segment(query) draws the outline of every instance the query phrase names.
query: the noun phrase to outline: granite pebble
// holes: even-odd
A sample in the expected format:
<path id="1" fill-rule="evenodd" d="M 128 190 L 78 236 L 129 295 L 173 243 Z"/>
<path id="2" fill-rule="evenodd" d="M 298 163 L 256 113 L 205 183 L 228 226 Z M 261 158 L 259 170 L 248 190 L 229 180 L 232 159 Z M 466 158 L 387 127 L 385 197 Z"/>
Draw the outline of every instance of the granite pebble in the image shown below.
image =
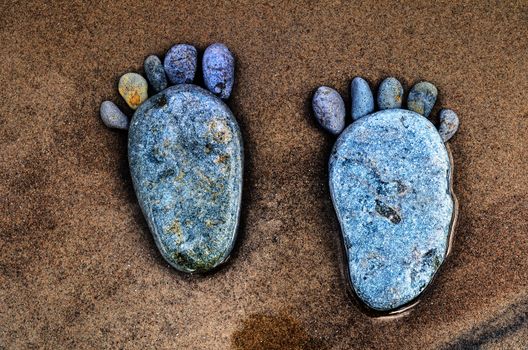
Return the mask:
<path id="1" fill-rule="evenodd" d="M 148 97 L 148 85 L 146 80 L 140 74 L 134 73 L 125 73 L 120 79 L 118 85 L 118 89 L 120 94 L 129 106 L 134 110 L 138 108 Z"/>
<path id="2" fill-rule="evenodd" d="M 396 78 L 392 77 L 387 77 L 389 78 L 384 79 L 380 85 L 378 90 L 377 101 L 379 110 L 401 108 L 402 104 L 403 88 L 400 82 Z"/>
<path id="3" fill-rule="evenodd" d="M 440 111 L 439 117 L 440 123 L 438 132 L 443 140 L 445 142 L 449 141 L 454 135 L 457 131 L 459 127 L 459 119 L 457 115 L 453 110 L 449 109 L 444 109 Z"/>
<path id="4" fill-rule="evenodd" d="M 321 86 L 316 91 L 312 100 L 312 106 L 316 119 L 321 126 L 322 127 L 333 135 L 337 135 L 343 131 L 345 124 L 345 116 L 346 114 L 344 101 L 339 93 L 335 89 L 325 86 Z"/>
<path id="5" fill-rule="evenodd" d="M 360 77 L 355 77 L 351 83 L 351 111 L 352 119 L 356 120 L 373 112 L 374 110 L 374 100 L 372 92 L 367 81 Z"/>
<path id="6" fill-rule="evenodd" d="M 192 84 L 180 84 L 168 88 L 150 98 L 136 111 L 130 124 L 128 146 L 129 163 L 134 187 L 139 203 L 158 248 L 165 260 L 176 269 L 183 272 L 207 272 L 226 261 L 230 254 L 235 241 L 240 212 L 242 184 L 243 152 L 242 139 L 238 125 L 231 111 L 219 98 L 208 91 Z"/>
<path id="7" fill-rule="evenodd" d="M 234 84 L 234 56 L 224 44 L 220 43 L 216 43 L 208 46 L 204 53 L 202 63 L 204 83 L 211 92 L 223 99 L 229 98 Z"/>
<path id="8" fill-rule="evenodd" d="M 113 102 L 109 101 L 104 101 L 100 107 L 100 115 L 103 122 L 107 127 L 112 128 L 121 129 L 125 130 L 128 129 L 129 122 L 127 117 Z"/>
<path id="9" fill-rule="evenodd" d="M 145 59 L 144 64 L 144 69 L 148 80 L 153 88 L 153 89 L 156 94 L 167 87 L 167 80 L 165 72 L 163 65 L 161 61 L 158 57 L 154 55 L 150 55 Z"/>
<path id="10" fill-rule="evenodd" d="M 345 129 L 337 140 L 329 162 L 329 179 L 332 198 L 342 231 L 351 285 L 357 296 L 369 307 L 377 311 L 390 312 L 412 302 L 430 283 L 445 258 L 455 209 L 450 180 L 451 165 L 447 150 L 438 132 L 431 122 L 417 113 L 401 109 L 388 109 L 371 114 L 355 122 Z"/>
<path id="11" fill-rule="evenodd" d="M 197 51 L 195 47 L 187 44 L 179 44 L 173 46 L 167 53 L 164 59 L 164 68 L 169 81 L 173 84 L 193 83 L 197 66 Z"/>
<path id="12" fill-rule="evenodd" d="M 407 103 L 408 109 L 422 115 L 427 118 L 431 112 L 436 100 L 438 92 L 436 87 L 432 84 L 426 81 L 415 84 L 410 90 Z"/>

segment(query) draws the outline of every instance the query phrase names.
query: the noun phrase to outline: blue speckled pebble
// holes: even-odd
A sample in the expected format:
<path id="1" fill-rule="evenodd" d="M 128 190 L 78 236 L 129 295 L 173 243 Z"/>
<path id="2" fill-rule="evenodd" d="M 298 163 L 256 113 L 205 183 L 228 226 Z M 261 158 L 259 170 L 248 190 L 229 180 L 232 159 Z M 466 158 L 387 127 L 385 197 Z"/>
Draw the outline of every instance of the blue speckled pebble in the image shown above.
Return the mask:
<path id="1" fill-rule="evenodd" d="M 374 101 L 372 92 L 367 81 L 360 77 L 357 77 L 352 80 L 351 85 L 351 113 L 353 120 L 357 120 L 362 117 L 373 112 L 374 108 Z"/>
<path id="2" fill-rule="evenodd" d="M 399 108 L 401 108 L 402 102 L 403 92 L 403 88 L 401 84 L 395 77 L 390 77 L 383 80 L 379 87 L 378 92 L 377 100 L 378 106 L 380 110 Z"/>
<path id="3" fill-rule="evenodd" d="M 428 117 L 436 101 L 437 96 L 438 92 L 436 87 L 432 84 L 428 82 L 419 82 L 412 87 L 409 93 L 407 104 L 409 110 L 413 111 L 426 117 Z"/>
<path id="4" fill-rule="evenodd" d="M 339 93 L 330 87 L 322 86 L 316 90 L 312 100 L 312 105 L 316 119 L 323 128 L 334 135 L 338 135 L 344 129 L 345 123 L 345 114 L 346 114 L 344 101 Z"/>
<path id="5" fill-rule="evenodd" d="M 158 57 L 154 55 L 150 55 L 145 59 L 144 64 L 144 69 L 148 80 L 153 88 L 155 93 L 159 92 L 167 87 L 167 80 L 165 72 L 163 65 L 161 61 Z"/>
<path id="6" fill-rule="evenodd" d="M 197 64 L 197 52 L 194 46 L 184 44 L 179 44 L 172 47 L 167 53 L 164 60 L 164 68 L 169 81 L 174 84 L 192 83 L 195 76 Z"/>
<path id="7" fill-rule="evenodd" d="M 209 46 L 204 53 L 202 63 L 204 82 L 206 86 L 209 90 L 223 99 L 229 98 L 234 84 L 234 57 L 227 47 L 224 44 L 216 43 Z"/>
<path id="8" fill-rule="evenodd" d="M 369 115 L 350 125 L 337 140 L 329 162 L 329 177 L 331 193 L 344 238 L 350 281 L 357 296 L 370 308 L 381 311 L 389 311 L 409 303 L 419 295 L 430 282 L 445 258 L 454 211 L 454 198 L 451 191 L 450 177 L 451 165 L 447 150 L 435 127 L 425 118 L 415 112 L 399 109 L 389 109 Z"/>
<path id="9" fill-rule="evenodd" d="M 236 121 L 229 108 L 218 98 L 209 92 L 195 85 L 185 84 L 170 87 L 145 101 L 134 114 L 129 131 L 128 152 L 131 175 L 138 200 L 156 243 L 163 257 L 175 268 L 184 272 L 203 272 L 211 270 L 226 260 L 229 256 L 235 241 L 241 202 L 243 153 L 241 135 Z"/>
<path id="10" fill-rule="evenodd" d="M 438 131 L 440 135 L 444 142 L 446 142 L 453 137 L 453 136 L 457 131 L 459 127 L 459 119 L 457 115 L 453 110 L 449 109 L 442 109 L 439 115 L 440 125 Z"/>
<path id="11" fill-rule="evenodd" d="M 127 117 L 113 102 L 109 101 L 104 101 L 100 107 L 100 115 L 103 122 L 107 127 L 112 128 L 121 129 L 125 130 L 128 129 L 129 122 Z"/>

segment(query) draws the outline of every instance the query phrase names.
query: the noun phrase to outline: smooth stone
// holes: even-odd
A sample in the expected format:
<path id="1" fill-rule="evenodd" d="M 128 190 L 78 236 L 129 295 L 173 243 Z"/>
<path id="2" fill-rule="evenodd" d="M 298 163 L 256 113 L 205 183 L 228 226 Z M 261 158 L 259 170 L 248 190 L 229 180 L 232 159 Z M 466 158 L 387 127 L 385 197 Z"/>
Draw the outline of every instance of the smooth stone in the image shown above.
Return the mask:
<path id="1" fill-rule="evenodd" d="M 357 296 L 369 307 L 375 310 L 387 312 L 403 306 L 413 301 L 429 284 L 446 256 L 450 232 L 455 210 L 450 181 L 451 164 L 447 149 L 432 123 L 417 113 L 401 109 L 390 109 L 377 112 L 363 118 L 347 127 L 336 141 L 329 163 L 329 179 L 332 198 L 341 227 L 351 285 Z"/>
<path id="2" fill-rule="evenodd" d="M 439 117 L 440 123 L 438 132 L 445 143 L 452 138 L 457 131 L 459 127 L 459 119 L 457 115 L 453 110 L 449 109 L 444 109 L 440 111 Z"/>
<path id="3" fill-rule="evenodd" d="M 392 77 L 387 77 L 389 78 L 384 79 L 380 85 L 378 91 L 377 101 L 379 109 L 380 110 L 400 108 L 402 107 L 403 88 L 400 82 L 396 78 Z"/>
<path id="4" fill-rule="evenodd" d="M 339 93 L 334 89 L 325 86 L 321 86 L 316 91 L 312 100 L 312 106 L 316 119 L 321 126 L 322 127 L 333 135 L 338 135 L 344 129 L 345 123 L 345 116 L 346 114 L 344 101 Z"/>
<path id="5" fill-rule="evenodd" d="M 127 116 L 111 101 L 103 101 L 100 107 L 100 115 L 103 122 L 107 127 L 111 128 L 122 129 L 124 130 L 128 129 L 129 123 Z"/>
<path id="6" fill-rule="evenodd" d="M 131 175 L 138 200 L 158 248 L 166 261 L 178 270 L 189 273 L 209 271 L 227 260 L 234 245 L 239 219 L 242 186 L 243 148 L 239 127 L 230 109 L 217 97 L 208 91 L 192 84 L 183 84 L 170 87 L 150 98 L 135 112 L 129 128 L 128 153 Z"/>
<path id="7" fill-rule="evenodd" d="M 432 84 L 428 82 L 419 82 L 412 87 L 409 93 L 407 104 L 408 105 L 408 109 L 422 115 L 427 118 L 431 112 L 436 100 L 438 92 L 436 87 Z"/>
<path id="8" fill-rule="evenodd" d="M 351 112 L 353 120 L 357 120 L 362 117 L 371 113 L 374 111 L 374 100 L 372 92 L 367 81 L 360 77 L 355 77 L 351 83 Z"/>
<path id="9" fill-rule="evenodd" d="M 134 110 L 138 108 L 148 97 L 148 85 L 146 80 L 140 74 L 134 73 L 127 73 L 120 77 L 118 85 L 118 89 L 120 94 L 129 106 Z"/>
<path id="10" fill-rule="evenodd" d="M 223 99 L 229 98 L 234 84 L 234 56 L 224 44 L 216 43 L 211 45 L 205 50 L 202 62 L 204 83 L 209 90 L 218 96 Z"/>
<path id="11" fill-rule="evenodd" d="M 150 55 L 145 59 L 144 64 L 144 69 L 148 80 L 153 88 L 155 93 L 159 92 L 167 87 L 167 80 L 165 72 L 163 65 L 161 61 L 158 57 L 154 55 Z"/>
<path id="12" fill-rule="evenodd" d="M 187 44 L 179 44 L 172 47 L 167 53 L 164 59 L 164 68 L 169 81 L 174 84 L 192 83 L 195 76 L 197 64 L 197 51 L 195 47 Z"/>

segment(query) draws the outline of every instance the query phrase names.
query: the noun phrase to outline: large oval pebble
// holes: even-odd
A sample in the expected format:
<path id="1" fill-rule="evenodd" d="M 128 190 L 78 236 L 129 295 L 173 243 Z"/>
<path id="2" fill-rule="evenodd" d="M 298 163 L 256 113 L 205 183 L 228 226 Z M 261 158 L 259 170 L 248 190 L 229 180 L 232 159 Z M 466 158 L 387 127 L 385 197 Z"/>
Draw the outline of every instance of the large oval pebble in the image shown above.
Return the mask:
<path id="1" fill-rule="evenodd" d="M 212 269 L 225 261 L 229 256 L 234 244 L 238 225 L 241 199 L 243 155 L 242 140 L 238 125 L 229 108 L 218 98 L 209 92 L 195 85 L 185 84 L 170 87 L 149 99 L 135 112 L 129 128 L 128 154 L 132 179 L 139 203 L 162 256 L 175 268 L 184 272 L 204 272 Z"/>
<path id="2" fill-rule="evenodd" d="M 338 138 L 329 162 L 329 177 L 331 193 L 343 235 L 351 284 L 358 297 L 370 308 L 381 311 L 391 311 L 413 301 L 429 284 L 445 258 L 455 209 L 450 180 L 451 165 L 446 146 L 432 123 L 420 115 L 411 111 L 399 109 L 389 109 L 369 115 L 352 124 Z"/>

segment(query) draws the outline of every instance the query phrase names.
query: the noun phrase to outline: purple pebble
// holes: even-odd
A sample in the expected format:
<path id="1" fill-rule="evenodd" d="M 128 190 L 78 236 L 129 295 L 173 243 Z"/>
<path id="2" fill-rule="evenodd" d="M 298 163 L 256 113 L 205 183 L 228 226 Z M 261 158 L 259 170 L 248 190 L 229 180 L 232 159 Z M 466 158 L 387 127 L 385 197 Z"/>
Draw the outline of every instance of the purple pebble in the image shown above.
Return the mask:
<path id="1" fill-rule="evenodd" d="M 345 114 L 346 114 L 344 101 L 339 93 L 330 87 L 322 86 L 317 89 L 312 100 L 312 107 L 317 121 L 327 131 L 334 135 L 340 134 L 345 125 Z"/>
<path id="2" fill-rule="evenodd" d="M 197 65 L 197 51 L 193 46 L 185 44 L 179 44 L 172 47 L 167 53 L 164 60 L 164 66 L 165 72 L 170 82 L 174 84 L 192 83 L 194 79 Z"/>
<path id="3" fill-rule="evenodd" d="M 234 84 L 234 57 L 227 47 L 224 44 L 216 43 L 209 46 L 205 51 L 203 57 L 203 74 L 205 86 L 213 93 L 224 99 L 229 98 Z"/>

